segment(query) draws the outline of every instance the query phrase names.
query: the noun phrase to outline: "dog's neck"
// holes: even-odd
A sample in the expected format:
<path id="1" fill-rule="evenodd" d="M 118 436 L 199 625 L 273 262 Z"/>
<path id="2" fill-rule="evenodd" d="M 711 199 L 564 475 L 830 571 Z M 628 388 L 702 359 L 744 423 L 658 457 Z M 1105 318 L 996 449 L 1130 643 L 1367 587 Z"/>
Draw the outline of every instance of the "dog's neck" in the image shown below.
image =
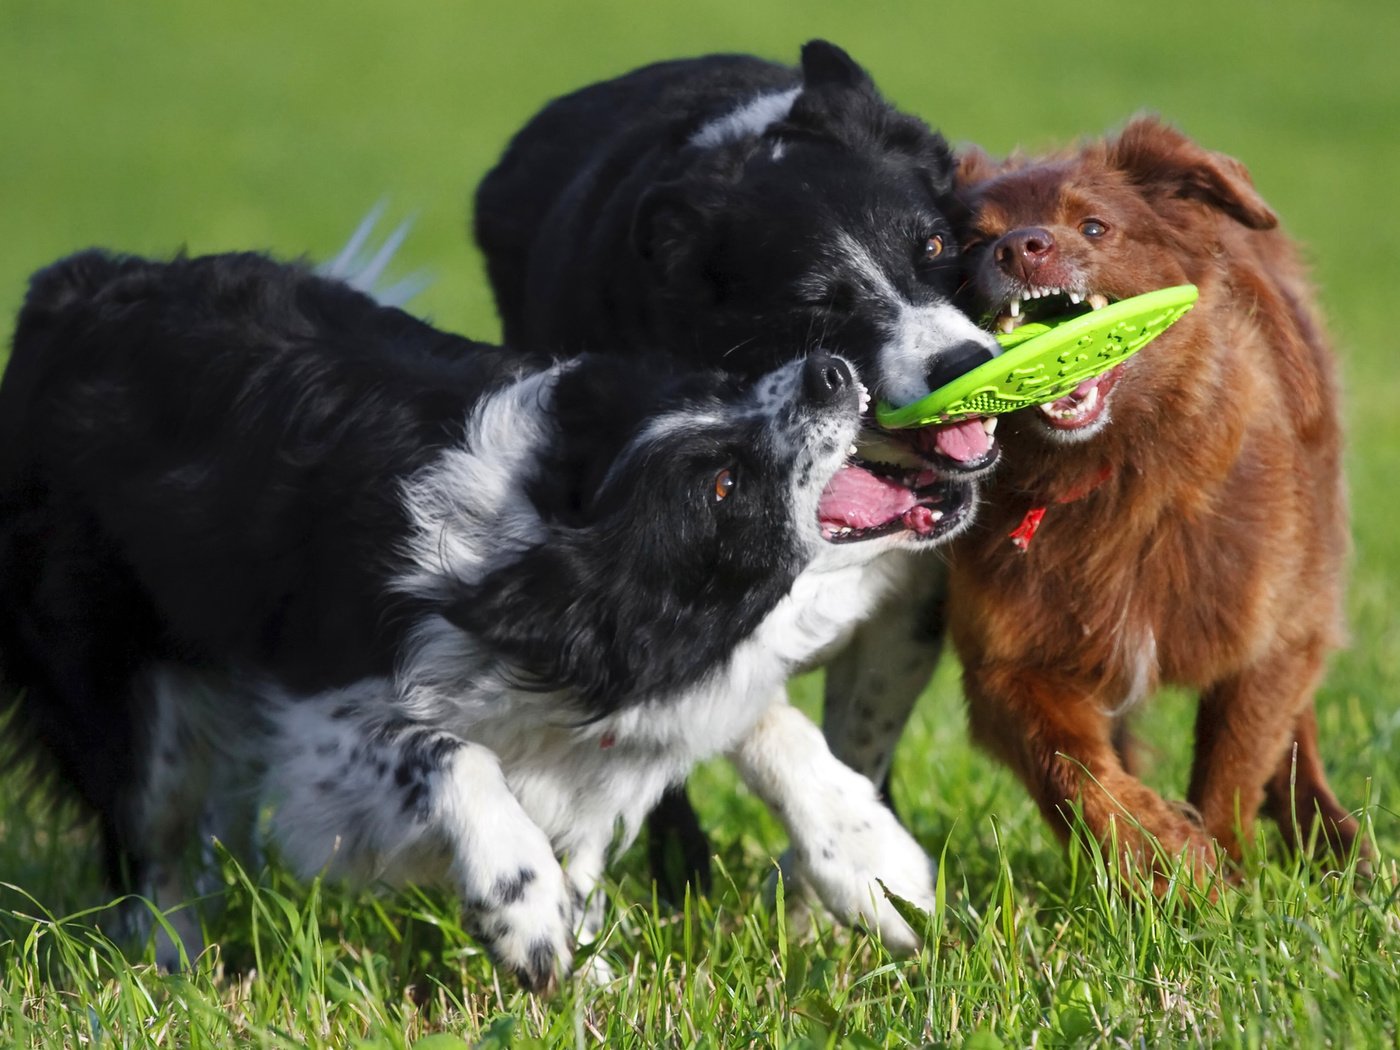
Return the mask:
<path id="1" fill-rule="evenodd" d="M 1057 481 L 1043 485 L 1041 490 L 1050 495 L 1047 503 L 1038 503 L 1027 511 L 1016 528 L 1007 537 L 1017 550 L 1024 553 L 1028 548 L 1052 504 L 1068 504 L 1084 498 L 1108 481 L 1115 473 L 1113 464 L 1105 459 L 1097 469 L 1087 473 L 1078 481 L 1066 486 L 1060 485 Z"/>

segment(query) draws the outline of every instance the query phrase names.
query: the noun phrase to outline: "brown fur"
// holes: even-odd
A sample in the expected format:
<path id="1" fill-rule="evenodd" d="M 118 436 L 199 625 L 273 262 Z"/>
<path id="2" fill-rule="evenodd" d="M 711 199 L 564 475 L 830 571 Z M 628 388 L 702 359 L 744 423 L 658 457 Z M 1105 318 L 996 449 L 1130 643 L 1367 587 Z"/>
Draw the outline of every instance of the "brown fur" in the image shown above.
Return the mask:
<path id="1" fill-rule="evenodd" d="M 974 737 L 1018 773 L 1051 823 L 1067 834 L 1066 802 L 1079 802 L 1088 828 L 1105 844 L 1115 837 L 1130 867 L 1149 857 L 1149 832 L 1171 856 L 1184 854 L 1200 874 L 1213 867 L 1217 842 L 1236 859 L 1262 804 L 1299 846 L 1315 834 L 1336 852 L 1351 850 L 1359 829 L 1328 788 L 1319 756 L 1312 700 L 1328 654 L 1342 640 L 1341 608 L 1348 535 L 1333 360 L 1296 252 L 1238 162 L 1204 149 L 1153 118 L 1138 118 L 1116 137 L 1059 156 L 994 164 L 977 152 L 962 158 L 963 191 L 975 217 L 969 241 L 974 286 L 985 295 L 996 280 L 993 245 L 1008 231 L 1037 226 L 1052 232 L 1057 250 L 1089 276 L 1090 287 L 1118 299 L 1189 280 L 1201 291 L 1195 310 L 1127 363 L 1108 399 L 1108 426 L 1079 443 L 1056 442 L 1034 408 L 1002 421 L 1003 458 L 975 529 L 953 548 L 951 631 L 962 661 Z M 1165 682 L 1200 690 L 1188 808 L 1166 801 L 1131 775 L 1115 749 L 1115 714 Z M 1024 554 L 1007 539 L 1029 509 L 1047 507 L 1043 523 Z M 1092 243 L 1078 227 L 1089 216 L 1110 228 Z"/>

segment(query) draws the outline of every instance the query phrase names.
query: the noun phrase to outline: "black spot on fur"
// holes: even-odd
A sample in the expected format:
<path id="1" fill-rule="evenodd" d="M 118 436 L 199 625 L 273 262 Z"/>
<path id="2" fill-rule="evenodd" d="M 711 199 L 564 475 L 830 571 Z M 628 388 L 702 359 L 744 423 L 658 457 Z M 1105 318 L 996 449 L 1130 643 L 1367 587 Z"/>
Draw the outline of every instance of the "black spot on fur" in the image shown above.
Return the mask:
<path id="1" fill-rule="evenodd" d="M 553 945 L 548 940 L 540 940 L 531 944 L 527 954 L 526 973 L 531 989 L 545 988 L 554 978 L 558 955 Z"/>
<path id="2" fill-rule="evenodd" d="M 522 867 L 515 875 L 499 880 L 491 891 L 491 897 L 501 906 L 510 906 L 518 903 L 523 899 L 529 885 L 534 882 L 537 877 L 533 869 Z"/>
<path id="3" fill-rule="evenodd" d="M 423 782 L 419 781 L 412 784 L 405 793 L 402 808 L 403 812 L 413 814 L 421 819 L 426 816 L 425 805 L 427 794 L 426 786 Z"/>

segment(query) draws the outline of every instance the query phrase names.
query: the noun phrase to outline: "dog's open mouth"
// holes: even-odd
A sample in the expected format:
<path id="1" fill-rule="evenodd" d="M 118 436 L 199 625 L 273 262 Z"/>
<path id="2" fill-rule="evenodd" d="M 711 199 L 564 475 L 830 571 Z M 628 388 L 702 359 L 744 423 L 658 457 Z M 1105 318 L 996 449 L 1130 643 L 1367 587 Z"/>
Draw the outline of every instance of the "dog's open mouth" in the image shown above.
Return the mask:
<path id="1" fill-rule="evenodd" d="M 1080 288 L 1065 288 L 1031 285 L 1019 293 L 1013 294 L 995 319 L 996 330 L 1007 334 L 1029 321 L 1044 321 L 1061 320 L 1104 308 L 1115 300 L 1101 292 L 1090 292 Z M 1103 374 L 1084 381 L 1069 394 L 1052 402 L 1038 406 L 1046 423 L 1053 428 L 1065 431 L 1077 430 L 1089 426 L 1098 420 L 1106 408 L 1108 395 L 1123 370 L 1121 365 Z"/>
<path id="2" fill-rule="evenodd" d="M 933 540 L 945 535 L 960 523 L 972 498 L 972 489 L 966 484 L 941 479 L 929 468 L 910 469 L 850 460 L 829 481 L 819 500 L 818 515 L 822 538 L 833 543 L 858 542 L 905 532 L 918 540 Z"/>
<path id="3" fill-rule="evenodd" d="M 1114 299 L 1100 292 L 1090 292 L 1080 288 L 1070 288 L 1030 285 L 1020 292 L 1012 294 L 994 320 L 996 331 L 1008 334 L 1028 321 L 1045 321 L 1070 317 L 1104 308 Z"/>
<path id="4" fill-rule="evenodd" d="M 982 471 L 995 460 L 997 453 L 994 437 L 997 424 L 997 417 L 979 417 L 945 424 L 916 428 L 904 432 L 905 437 L 921 458 L 941 464 L 955 472 L 973 473 Z"/>

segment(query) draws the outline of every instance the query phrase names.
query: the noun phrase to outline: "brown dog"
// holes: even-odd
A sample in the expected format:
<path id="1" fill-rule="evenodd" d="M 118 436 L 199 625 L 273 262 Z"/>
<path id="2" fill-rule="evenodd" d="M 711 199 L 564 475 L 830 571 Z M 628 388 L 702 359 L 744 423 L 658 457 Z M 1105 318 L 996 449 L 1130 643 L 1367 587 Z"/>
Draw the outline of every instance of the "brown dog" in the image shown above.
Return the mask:
<path id="1" fill-rule="evenodd" d="M 1066 803 L 1079 802 L 1088 828 L 1104 844 L 1116 840 L 1124 863 L 1161 871 L 1144 833 L 1203 873 L 1214 866 L 1214 841 L 1236 858 L 1262 804 L 1298 846 L 1318 837 L 1339 854 L 1352 848 L 1360 829 L 1328 788 L 1319 756 L 1312 700 L 1328 654 L 1342 637 L 1341 604 L 1348 535 L 1332 355 L 1295 250 L 1238 161 L 1203 149 L 1156 119 L 1138 118 L 1114 139 L 1057 156 L 996 166 L 975 151 L 963 161 L 963 190 L 974 215 L 969 241 L 973 287 L 1004 331 L 1047 306 L 1054 314 L 1188 282 L 1199 286 L 1199 303 L 1183 320 L 1122 366 L 1049 406 L 1015 413 L 1001 424 L 1005 455 L 975 528 L 953 551 L 951 630 L 963 664 L 974 737 L 1018 772 L 1051 823 L 1067 834 Z M 1134 777 L 1114 745 L 1117 717 L 1164 682 L 1200 690 L 1188 807 L 1166 801 Z"/>

